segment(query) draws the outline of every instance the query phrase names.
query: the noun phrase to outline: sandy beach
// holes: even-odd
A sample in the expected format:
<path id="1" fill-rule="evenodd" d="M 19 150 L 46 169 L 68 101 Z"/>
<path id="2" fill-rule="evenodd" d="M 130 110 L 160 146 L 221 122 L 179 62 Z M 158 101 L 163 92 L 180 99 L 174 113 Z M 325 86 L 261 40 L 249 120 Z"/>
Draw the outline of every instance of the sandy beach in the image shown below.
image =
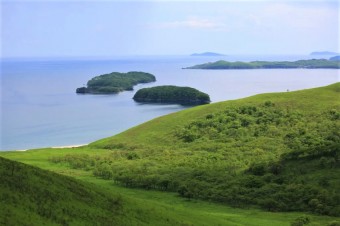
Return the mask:
<path id="1" fill-rule="evenodd" d="M 60 146 L 46 147 L 42 147 L 45 148 L 57 149 L 64 148 L 74 148 L 84 146 L 89 144 L 78 144 L 76 145 L 72 145 Z M 23 149 L 19 150 L 14 150 L 16 151 L 20 151 L 35 150 L 33 149 Z M 38 148 L 41 149 L 43 148 Z"/>

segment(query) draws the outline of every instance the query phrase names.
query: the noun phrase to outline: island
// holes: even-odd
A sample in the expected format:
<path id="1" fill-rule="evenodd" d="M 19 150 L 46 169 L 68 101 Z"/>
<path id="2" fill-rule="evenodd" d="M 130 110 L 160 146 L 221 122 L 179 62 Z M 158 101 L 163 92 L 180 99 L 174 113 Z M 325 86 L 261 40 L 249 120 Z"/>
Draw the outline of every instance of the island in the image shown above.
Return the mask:
<path id="1" fill-rule="evenodd" d="M 321 68 L 340 69 L 340 62 L 332 60 L 320 59 L 311 59 L 309 60 L 302 60 L 290 62 L 291 61 L 275 61 L 271 62 L 267 61 L 263 61 L 241 62 L 240 61 L 234 62 L 230 62 L 221 60 L 219 61 L 206 63 L 193 66 L 184 68 L 182 69 L 286 69 L 295 68 L 316 69 Z"/>
<path id="2" fill-rule="evenodd" d="M 321 51 L 317 52 L 313 52 L 309 54 L 311 55 L 315 55 L 313 56 L 318 55 L 338 55 L 339 53 L 327 51 Z"/>
<path id="3" fill-rule="evenodd" d="M 196 53 L 190 55 L 192 56 L 224 56 L 226 55 L 222 54 L 211 52 L 206 52 L 202 53 Z"/>
<path id="4" fill-rule="evenodd" d="M 329 58 L 330 61 L 340 61 L 340 55 L 336 56 Z"/>
<path id="5" fill-rule="evenodd" d="M 113 94 L 121 92 L 127 90 L 133 90 L 133 86 L 142 83 L 147 83 L 156 81 L 155 76 L 149 73 L 132 71 L 132 72 L 123 73 L 117 72 L 113 72 L 109 74 L 105 74 L 97 76 L 93 78 L 87 82 L 87 87 L 81 87 L 76 89 L 76 93 L 83 94 L 88 94 L 86 93 L 95 94 Z"/>
<path id="6" fill-rule="evenodd" d="M 147 103 L 171 103 L 185 105 L 197 105 L 206 104 L 210 103 L 210 99 L 209 95 L 198 90 L 190 87 L 184 87 L 172 86 L 159 86 L 148 88 L 144 88 L 137 91 L 133 98 L 136 102 Z"/>

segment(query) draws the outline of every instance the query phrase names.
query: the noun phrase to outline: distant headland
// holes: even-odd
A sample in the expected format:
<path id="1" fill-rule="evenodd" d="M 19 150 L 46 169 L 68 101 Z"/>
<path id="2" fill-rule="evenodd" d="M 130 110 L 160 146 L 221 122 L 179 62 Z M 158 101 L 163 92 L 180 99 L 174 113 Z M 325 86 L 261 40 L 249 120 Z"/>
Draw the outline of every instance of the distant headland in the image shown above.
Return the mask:
<path id="1" fill-rule="evenodd" d="M 155 76 L 149 73 L 141 72 L 137 72 L 133 71 L 133 72 L 124 73 L 114 72 L 107 74 L 100 75 L 93 78 L 87 82 L 87 87 L 81 87 L 76 89 L 76 93 L 85 94 L 85 93 L 96 94 L 113 94 L 121 92 L 125 90 L 133 90 L 133 86 L 142 83 L 147 83 L 156 81 Z"/>
<path id="2" fill-rule="evenodd" d="M 335 56 L 328 59 L 331 61 L 340 61 L 340 55 Z"/>
<path id="3" fill-rule="evenodd" d="M 316 69 L 321 68 L 340 69 L 340 62 L 334 60 L 318 59 L 312 59 L 310 60 L 302 60 L 290 62 L 288 61 L 275 61 L 271 62 L 265 61 L 239 62 L 241 61 L 235 62 L 230 62 L 221 60 L 219 61 L 206 63 L 184 68 L 182 69 L 288 69 L 293 68 Z"/>
<path id="4" fill-rule="evenodd" d="M 197 105 L 206 104 L 210 103 L 210 99 L 209 95 L 198 90 L 190 87 L 184 87 L 172 86 L 159 86 L 148 88 L 144 88 L 137 91 L 133 98 L 136 102 L 149 103 L 170 103 L 186 105 Z"/>
<path id="5" fill-rule="evenodd" d="M 313 52 L 309 54 L 311 55 L 339 55 L 339 53 L 327 51 L 316 51 L 318 52 Z"/>
<path id="6" fill-rule="evenodd" d="M 226 56 L 223 54 L 211 52 L 205 52 L 203 53 L 196 53 L 189 55 L 192 56 Z"/>

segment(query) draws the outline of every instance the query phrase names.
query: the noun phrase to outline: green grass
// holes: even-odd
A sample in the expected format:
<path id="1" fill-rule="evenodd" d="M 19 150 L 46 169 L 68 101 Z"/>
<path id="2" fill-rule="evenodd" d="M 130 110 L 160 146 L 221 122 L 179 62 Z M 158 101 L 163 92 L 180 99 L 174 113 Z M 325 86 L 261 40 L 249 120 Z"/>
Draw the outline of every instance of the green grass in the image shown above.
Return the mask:
<path id="1" fill-rule="evenodd" d="M 331 213 L 336 215 L 340 186 L 339 158 L 329 154 L 328 149 L 337 150 L 333 143 L 337 144 L 339 124 L 336 113 L 340 111 L 340 82 L 326 87 L 293 92 L 264 94 L 242 99 L 195 107 L 155 119 L 126 131 L 113 137 L 106 138 L 80 148 L 48 149 L 32 150 L 24 152 L 1 152 L 0 156 L 32 165 L 87 182 L 116 196 L 122 195 L 123 214 L 119 216 L 120 222 L 129 219 L 129 225 L 289 225 L 294 219 L 306 213 L 311 219 L 311 225 L 325 225 L 334 220 L 340 221 L 337 217 L 311 215 L 308 211 L 318 211 L 322 214 Z M 284 122 L 295 114 L 299 115 L 295 124 L 291 127 L 287 127 L 283 124 L 277 124 L 274 138 L 271 132 L 266 132 L 259 138 L 253 139 L 251 131 L 257 127 L 241 128 L 246 134 L 238 138 L 217 134 L 219 138 L 205 132 L 218 124 L 217 118 L 223 118 L 224 111 L 236 111 L 245 106 L 256 107 L 267 115 L 280 113 L 287 115 L 280 119 Z M 278 200 L 289 198 L 287 191 L 299 194 L 301 190 L 309 192 L 308 200 L 302 200 L 298 209 L 305 209 L 305 213 L 297 212 L 269 212 L 256 208 L 266 196 L 271 196 Z M 177 131 L 191 132 L 190 124 L 203 121 L 203 129 L 198 131 L 199 137 L 189 142 L 182 139 Z M 284 143 L 284 137 L 292 132 L 300 131 L 306 129 L 303 135 L 296 136 L 297 142 Z M 270 210 L 275 211 L 283 207 L 269 199 Z M 276 175 L 271 172 L 272 165 L 281 164 L 280 172 Z M 322 205 L 314 209 L 306 204 L 312 199 Z M 230 208 L 230 197 L 237 197 L 237 203 L 231 203 L 243 208 Z M 188 190 L 180 197 L 176 191 L 184 185 Z M 229 124 L 225 122 L 222 133 L 229 132 Z M 255 194 L 256 199 L 252 199 L 245 205 L 245 199 Z M 253 183 L 264 183 L 259 189 L 252 187 Z M 249 116 L 251 120 L 263 119 L 259 116 Z M 275 103 L 269 109 L 263 103 Z M 242 196 L 237 191 L 244 191 L 250 193 Z M 304 146 L 300 143 L 306 138 L 308 142 Z M 311 150 L 316 150 L 322 154 L 316 155 Z M 289 157 L 288 153 L 293 153 L 295 157 Z M 244 190 L 244 186 L 249 186 L 250 181 L 251 187 Z M 222 200 L 217 203 L 208 200 Z M 237 118 L 245 115 L 237 113 Z M 332 117 L 329 112 L 335 112 Z M 262 194 L 265 190 L 270 193 Z M 150 189 L 144 190 L 135 187 Z M 236 191 L 229 189 L 235 187 Z"/>
<path id="2" fill-rule="evenodd" d="M 120 216 L 121 215 L 122 201 L 118 195 L 113 196 L 97 186 L 44 170 L 6 159 L 0 157 L 0 173 L 1 177 L 0 184 L 0 225 L 93 225 L 97 224 L 121 225 Z"/>
<path id="3" fill-rule="evenodd" d="M 114 197 L 120 196 L 122 208 L 120 214 L 116 216 L 116 220 L 123 225 L 224 225 L 235 226 L 233 225 L 279 226 L 290 225 L 290 222 L 302 215 L 307 215 L 312 219 L 313 225 L 324 225 L 335 220 L 340 220 L 339 218 L 320 216 L 296 212 L 292 213 L 276 213 L 263 211 L 255 208 L 242 209 L 238 208 L 234 208 L 214 203 L 197 200 L 189 200 L 179 197 L 177 193 L 173 193 L 156 191 L 147 191 L 140 189 L 129 189 L 116 185 L 111 181 L 100 179 L 93 177 L 91 173 L 81 170 L 71 169 L 66 165 L 55 165 L 46 160 L 50 157 L 68 153 L 76 152 L 90 153 L 92 149 L 84 148 L 72 148 L 70 149 L 43 149 L 25 152 L 9 152 L 1 153 L 4 157 L 24 162 L 33 165 L 38 165 L 43 169 L 56 172 L 60 174 L 69 175 L 79 180 L 80 184 L 89 185 L 89 188 L 96 190 Z M 32 217 L 37 223 L 41 222 L 46 225 L 53 224 L 48 221 L 39 221 L 39 217 L 36 219 Z M 25 213 L 33 214 L 30 212 L 19 211 L 18 215 L 25 218 Z M 7 206 L 4 202 L 1 207 Z M 4 219 L 2 215 L 0 219 Z"/>

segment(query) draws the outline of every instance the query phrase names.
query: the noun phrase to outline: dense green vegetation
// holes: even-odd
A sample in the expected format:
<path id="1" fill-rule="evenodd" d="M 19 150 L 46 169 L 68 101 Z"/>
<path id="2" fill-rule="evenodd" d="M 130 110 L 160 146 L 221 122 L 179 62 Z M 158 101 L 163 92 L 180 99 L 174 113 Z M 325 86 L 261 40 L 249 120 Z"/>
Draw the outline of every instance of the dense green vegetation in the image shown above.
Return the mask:
<path id="1" fill-rule="evenodd" d="M 22 153 L 16 152 L 0 153 L 7 158 L 18 160 L 94 183 L 99 187 L 118 192 L 122 195 L 123 215 L 134 220 L 129 225 L 302 225 L 339 225 L 339 218 L 330 216 L 339 216 L 340 168 L 339 164 L 340 140 L 340 82 L 326 87 L 301 91 L 260 95 L 243 99 L 199 106 L 158 118 L 115 136 L 98 141 L 84 147 L 71 149 L 50 149 L 30 151 Z M 295 211 L 291 213 L 273 213 L 254 211 L 252 207 L 260 207 L 265 211 Z M 138 214 L 126 197 L 132 197 L 134 206 L 144 209 Z M 243 210 L 225 207 L 221 205 L 247 208 Z M 221 204 L 207 204 L 199 199 Z M 302 210 L 305 214 L 294 212 Z M 176 198 L 176 194 L 184 199 Z"/>
<path id="2" fill-rule="evenodd" d="M 85 93 L 100 94 L 104 94 L 117 93 L 126 90 L 133 90 L 133 86 L 141 83 L 145 83 L 152 82 L 156 81 L 155 77 L 151 74 L 142 72 L 130 72 L 126 73 L 112 72 L 113 73 L 97 76 L 93 78 L 87 82 L 87 87 L 81 87 L 76 89 L 76 93 Z"/>
<path id="3" fill-rule="evenodd" d="M 192 66 L 183 69 L 280 69 L 299 68 L 312 69 L 323 68 L 327 68 L 340 69 L 340 63 L 336 61 L 332 61 L 324 59 L 312 59 L 310 60 L 301 60 L 292 62 L 286 61 L 270 62 L 264 61 L 242 62 L 230 62 L 221 60 L 212 63 L 208 63 Z"/>
<path id="4" fill-rule="evenodd" d="M 134 96 L 133 99 L 138 102 L 155 103 L 174 103 L 188 105 L 194 105 L 205 104 L 210 103 L 210 96 L 193 88 L 188 87 L 168 86 L 156 86 L 158 87 L 145 88 L 138 90 Z"/>
<path id="5" fill-rule="evenodd" d="M 109 225 L 119 225 L 117 216 L 121 215 L 122 201 L 118 195 L 114 196 L 88 183 L 81 182 L 71 178 L 13 161 L 0 157 L 0 225 L 4 225 L 8 226 L 15 225 Z"/>

